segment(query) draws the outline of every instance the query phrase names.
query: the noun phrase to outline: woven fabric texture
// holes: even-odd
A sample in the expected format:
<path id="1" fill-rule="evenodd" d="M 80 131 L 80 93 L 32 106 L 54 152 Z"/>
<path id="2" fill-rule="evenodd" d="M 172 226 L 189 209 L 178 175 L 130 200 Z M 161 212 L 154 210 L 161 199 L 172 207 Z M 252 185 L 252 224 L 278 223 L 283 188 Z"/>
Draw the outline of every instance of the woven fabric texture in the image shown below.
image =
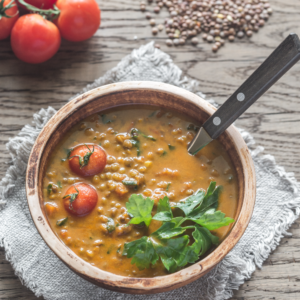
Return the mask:
<path id="1" fill-rule="evenodd" d="M 292 173 L 286 173 L 282 167 L 275 164 L 274 156 L 264 155 L 262 147 L 254 147 L 254 140 L 248 132 L 240 129 L 241 134 L 249 147 L 254 161 L 257 179 L 257 199 L 252 219 L 244 235 L 234 249 L 210 272 L 200 279 L 184 287 L 165 293 L 153 295 L 128 295 L 109 291 L 95 286 L 76 275 L 63 264 L 46 245 L 40 236 L 33 223 L 28 208 L 25 190 L 25 175 L 26 167 L 31 148 L 41 129 L 56 111 L 50 107 L 35 114 L 33 124 L 25 126 L 18 135 L 10 140 L 7 145 L 12 160 L 5 176 L 0 183 L 0 246 L 5 248 L 7 258 L 11 263 L 19 279 L 38 296 L 42 296 L 48 300 L 110 299 L 123 300 L 175 300 L 190 299 L 221 300 L 231 298 L 233 289 L 237 289 L 244 281 L 250 277 L 256 267 L 261 267 L 263 262 L 278 245 L 281 238 L 286 235 L 289 227 L 300 214 L 300 201 L 299 186 Z M 122 59 L 118 65 L 93 83 L 85 88 L 83 92 L 105 84 L 122 81 L 143 80 L 159 81 L 175 85 L 184 88 L 205 98 L 201 92 L 198 82 L 182 76 L 182 72 L 172 61 L 168 55 L 154 47 L 152 42 L 141 47 Z"/>

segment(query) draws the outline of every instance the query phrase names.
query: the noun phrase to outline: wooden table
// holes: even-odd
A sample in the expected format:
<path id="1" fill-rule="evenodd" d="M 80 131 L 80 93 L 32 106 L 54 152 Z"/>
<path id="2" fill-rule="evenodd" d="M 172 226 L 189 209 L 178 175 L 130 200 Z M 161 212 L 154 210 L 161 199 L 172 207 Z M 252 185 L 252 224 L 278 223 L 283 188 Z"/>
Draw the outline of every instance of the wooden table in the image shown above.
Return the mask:
<path id="1" fill-rule="evenodd" d="M 190 77 L 199 80 L 202 92 L 221 103 L 234 91 L 290 32 L 300 33 L 300 0 L 270 0 L 274 13 L 265 27 L 250 39 L 243 39 L 231 44 L 227 43 L 217 54 L 211 53 L 211 45 L 201 42 L 196 48 L 190 45 L 168 48 L 165 44 L 166 37 L 163 32 L 153 39 L 148 22 L 140 11 L 138 0 L 117 0 L 99 1 L 102 12 L 102 24 L 96 35 L 91 39 L 82 43 L 72 43 L 64 41 L 58 54 L 48 62 L 40 65 L 28 65 L 17 60 L 11 50 L 9 41 L 0 41 L 0 140 L 0 177 L 4 176 L 9 160 L 9 154 L 5 147 L 5 143 L 19 132 L 24 125 L 31 122 L 33 113 L 50 105 L 58 109 L 74 94 L 113 67 L 126 55 L 136 48 L 154 39 L 161 45 L 161 49 L 169 54 L 177 65 Z M 252 133 L 258 145 L 265 147 L 265 152 L 274 155 L 277 162 L 291 172 L 295 172 L 296 179 L 300 180 L 300 154 L 300 64 L 298 64 L 238 120 L 237 125 L 246 129 Z M 270 256 L 264 264 L 263 269 L 255 272 L 250 280 L 241 286 L 232 299 L 300 299 L 300 223 L 298 219 L 292 226 L 293 237 L 282 239 L 280 246 Z M 24 287 L 15 275 L 11 266 L 5 259 L 4 251 L 0 248 L 0 299 L 36 299 L 33 293 Z M 167 15 L 165 11 L 155 18 L 162 22 Z"/>

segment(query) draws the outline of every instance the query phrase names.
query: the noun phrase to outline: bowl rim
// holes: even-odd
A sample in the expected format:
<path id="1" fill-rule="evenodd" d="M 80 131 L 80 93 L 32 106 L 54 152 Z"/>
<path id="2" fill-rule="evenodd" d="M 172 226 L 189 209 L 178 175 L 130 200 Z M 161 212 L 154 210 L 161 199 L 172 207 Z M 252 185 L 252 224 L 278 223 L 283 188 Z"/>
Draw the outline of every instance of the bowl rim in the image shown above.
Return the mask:
<path id="1" fill-rule="evenodd" d="M 76 97 L 63 106 L 47 123 L 41 131 L 34 144 L 28 162 L 26 177 L 26 193 L 30 212 L 35 225 L 38 231 L 48 246 L 65 264 L 79 275 L 88 280 L 100 286 L 113 290 L 121 291 L 127 293 L 135 293 L 142 294 L 166 291 L 179 287 L 191 282 L 202 276 L 210 270 L 220 262 L 236 244 L 243 234 L 247 227 L 253 212 L 255 201 L 256 189 L 256 185 L 254 165 L 248 148 L 238 130 L 232 124 L 226 131 L 234 143 L 243 168 L 244 182 L 244 197 L 239 216 L 230 232 L 222 243 L 222 247 L 218 247 L 202 260 L 190 266 L 172 274 L 150 278 L 136 278 L 117 275 L 100 269 L 94 266 L 80 258 L 59 239 L 52 230 L 43 213 L 40 203 L 39 188 L 38 189 L 40 161 L 47 142 L 59 125 L 80 107 L 95 99 L 112 93 L 136 90 L 149 90 L 159 92 L 166 93 L 177 98 L 179 97 L 191 102 L 206 112 L 211 115 L 215 110 L 213 106 L 199 96 L 181 88 L 171 85 L 159 82 L 145 81 L 134 81 L 132 82 L 122 82 L 105 85 L 89 91 Z"/>

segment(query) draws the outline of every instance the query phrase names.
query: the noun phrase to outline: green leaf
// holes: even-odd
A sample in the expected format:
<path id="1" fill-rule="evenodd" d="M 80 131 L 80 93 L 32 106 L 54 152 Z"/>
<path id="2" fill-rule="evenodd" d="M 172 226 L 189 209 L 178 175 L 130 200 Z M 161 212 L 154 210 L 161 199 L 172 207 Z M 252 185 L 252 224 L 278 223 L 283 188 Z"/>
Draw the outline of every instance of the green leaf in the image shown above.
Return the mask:
<path id="1" fill-rule="evenodd" d="M 153 117 L 156 113 L 156 111 L 154 111 L 147 117 Z"/>
<path id="2" fill-rule="evenodd" d="M 194 124 L 189 124 L 187 128 L 187 130 L 194 130 Z"/>
<path id="3" fill-rule="evenodd" d="M 68 217 L 64 218 L 59 220 L 57 220 L 56 225 L 59 226 L 64 226 L 66 223 L 68 219 Z"/>
<path id="4" fill-rule="evenodd" d="M 175 224 L 176 227 L 179 225 L 184 218 L 180 216 L 175 218 L 174 218 L 170 221 Z"/>
<path id="5" fill-rule="evenodd" d="M 137 186 L 137 184 L 138 186 L 137 181 L 131 180 L 123 180 L 122 183 L 127 186 Z"/>
<path id="6" fill-rule="evenodd" d="M 132 128 L 131 130 L 131 134 L 133 137 L 137 137 L 139 135 L 143 136 L 145 138 L 149 139 L 153 141 L 155 141 L 157 140 L 153 137 L 149 135 L 147 135 L 143 133 L 137 129 L 136 128 Z"/>
<path id="7" fill-rule="evenodd" d="M 172 216 L 172 210 L 170 204 L 169 199 L 166 195 L 163 199 L 159 199 L 159 201 L 157 206 L 157 210 L 158 214 L 160 212 L 169 212 Z"/>
<path id="8" fill-rule="evenodd" d="M 150 264 L 155 265 L 155 264 L 159 258 L 153 246 L 152 242 L 148 238 L 144 236 L 142 238 L 132 242 L 124 244 L 124 248 L 123 255 L 127 255 L 128 259 L 133 257 L 131 264 L 136 264 L 137 267 L 141 270 L 145 269 L 150 267 Z"/>
<path id="9" fill-rule="evenodd" d="M 129 223 L 134 224 L 139 224 L 143 222 L 144 222 L 147 227 L 149 226 L 152 219 L 152 215 L 151 214 L 154 203 L 154 201 L 149 198 L 150 197 L 144 198 L 140 195 L 132 194 L 129 199 L 130 200 L 126 203 L 126 207 L 129 213 L 133 215 L 133 217 L 129 222 Z"/>
<path id="10" fill-rule="evenodd" d="M 52 192 L 52 184 L 48 184 L 47 188 L 47 192 L 49 196 Z"/>
<path id="11" fill-rule="evenodd" d="M 168 183 L 166 189 L 166 191 L 168 191 L 171 184 L 172 183 Z"/>
<path id="12" fill-rule="evenodd" d="M 169 150 L 175 150 L 176 147 L 169 144 L 168 143 Z"/>
<path id="13" fill-rule="evenodd" d="M 189 219 L 200 225 L 203 227 L 207 228 L 209 230 L 214 230 L 224 226 L 226 226 L 234 222 L 235 220 L 231 218 L 227 217 L 225 217 L 225 214 L 220 211 L 215 211 L 215 209 L 209 209 L 201 216 L 197 219 L 191 218 Z"/>
<path id="14" fill-rule="evenodd" d="M 218 245 L 219 241 L 218 237 L 213 235 L 210 231 L 234 222 L 234 220 L 225 216 L 225 214 L 217 210 L 219 193 L 222 187 L 216 187 L 216 183 L 212 182 L 207 190 L 206 195 L 204 191 L 198 190 L 195 194 L 176 204 L 174 207 L 180 208 L 186 217 L 179 216 L 174 218 L 168 197 L 159 200 L 157 207 L 157 212 L 153 219 L 165 222 L 159 228 L 148 237 L 144 237 L 136 241 L 125 244 L 123 254 L 132 259 L 132 263 L 134 263 L 141 269 L 149 267 L 153 264 L 160 258 L 166 269 L 170 272 L 174 272 L 190 263 L 193 263 L 213 247 L 213 245 Z M 152 219 L 151 214 L 153 206 L 153 201 L 148 198 L 144 199 L 141 195 L 132 195 L 126 205 L 128 212 L 133 218 L 133 224 L 146 223 L 148 227 Z M 188 229 L 193 229 L 192 234 L 194 241 L 190 246 L 189 235 L 180 236 Z M 184 221 L 191 221 L 196 223 L 196 224 L 183 227 Z"/>
<path id="15" fill-rule="evenodd" d="M 222 188 L 223 187 L 219 186 L 216 189 L 216 182 L 211 182 L 206 194 L 200 206 L 198 207 L 192 212 L 189 215 L 190 218 L 194 218 L 197 219 L 201 217 L 205 211 L 212 208 L 217 209 L 219 202 L 219 194 Z"/>
<path id="16" fill-rule="evenodd" d="M 108 249 L 107 254 L 110 254 L 112 250 L 116 247 L 114 244 L 113 245 L 112 243 Z"/>
<path id="17" fill-rule="evenodd" d="M 182 201 L 178 202 L 176 205 L 176 207 L 181 209 L 185 214 L 187 216 L 189 216 L 193 211 L 195 207 L 202 203 L 202 202 L 204 198 L 205 194 L 202 190 L 199 190 L 191 196 Z"/>
<path id="18" fill-rule="evenodd" d="M 68 148 L 70 149 L 65 149 L 65 150 L 67 154 L 65 159 L 60 159 L 63 161 L 65 161 L 69 159 L 70 157 L 70 155 L 73 150 L 73 148 Z"/>
<path id="19" fill-rule="evenodd" d="M 188 245 L 189 241 L 189 238 L 186 234 L 185 236 L 174 239 L 170 239 L 161 241 L 163 243 L 154 243 L 154 247 L 157 253 L 160 257 L 164 265 L 169 272 L 175 272 L 178 268 L 178 264 L 182 264 L 181 263 L 184 259 L 185 254 L 186 254 L 184 250 L 187 245 Z"/>
<path id="20" fill-rule="evenodd" d="M 167 223 L 162 224 L 162 226 L 157 230 L 151 234 L 152 237 L 158 239 L 169 239 L 173 237 L 177 236 L 185 232 L 186 229 L 181 227 L 176 227 L 175 223 L 169 222 L 165 222 Z"/>
<path id="21" fill-rule="evenodd" d="M 102 123 L 105 124 L 112 123 L 113 121 L 113 120 L 106 118 L 108 117 L 104 114 L 101 115 Z"/>
<path id="22" fill-rule="evenodd" d="M 199 256 L 201 256 L 205 254 L 212 246 L 213 245 L 217 245 L 219 244 L 219 240 L 217 236 L 212 235 L 209 230 L 196 225 L 195 230 L 192 234 L 192 235 L 194 239 L 194 243 L 189 247 Z"/>
<path id="23" fill-rule="evenodd" d="M 165 212 L 160 212 L 154 215 L 153 219 L 159 221 L 170 221 L 172 220 L 172 216 L 169 212 L 163 211 Z"/>
<path id="24" fill-rule="evenodd" d="M 109 233 L 110 233 L 115 230 L 115 224 L 113 219 L 112 218 L 108 218 L 108 220 L 106 226 L 107 229 Z"/>
<path id="25" fill-rule="evenodd" d="M 133 147 L 137 148 L 137 156 L 140 156 L 141 152 L 140 149 L 140 142 L 137 140 L 133 139 L 129 139 L 131 142 L 133 146 Z"/>
<path id="26" fill-rule="evenodd" d="M 57 184 L 60 189 L 62 189 L 62 186 L 61 181 L 57 181 Z"/>
<path id="27" fill-rule="evenodd" d="M 173 217 L 172 211 L 170 206 L 169 199 L 166 195 L 163 199 L 159 199 L 158 205 L 157 208 L 157 212 L 153 219 L 160 221 L 170 221 Z"/>
<path id="28" fill-rule="evenodd" d="M 184 250 L 183 254 L 180 259 L 180 260 L 177 261 L 177 265 L 180 267 L 182 267 L 189 263 L 193 263 L 198 260 L 199 256 L 198 255 L 191 247 L 187 246 L 186 246 Z"/>
<path id="29" fill-rule="evenodd" d="M 74 186 L 77 193 L 75 193 L 69 194 L 64 196 L 63 199 L 67 198 L 71 198 L 69 199 L 70 203 L 69 205 L 70 209 L 74 210 L 73 209 L 72 203 L 76 200 L 76 199 L 79 194 L 79 192 L 75 186 Z"/>
<path id="30" fill-rule="evenodd" d="M 166 155 L 167 153 L 168 152 L 164 150 L 162 154 L 160 155 L 161 157 Z"/>

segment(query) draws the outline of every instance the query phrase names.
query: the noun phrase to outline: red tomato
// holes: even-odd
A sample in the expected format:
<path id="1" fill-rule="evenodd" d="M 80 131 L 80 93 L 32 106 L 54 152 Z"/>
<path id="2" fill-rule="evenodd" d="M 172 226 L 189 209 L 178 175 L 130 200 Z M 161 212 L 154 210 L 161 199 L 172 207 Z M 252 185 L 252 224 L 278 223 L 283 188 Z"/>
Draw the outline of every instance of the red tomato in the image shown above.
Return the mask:
<path id="1" fill-rule="evenodd" d="M 12 28 L 19 17 L 19 13 L 18 8 L 15 2 L 11 3 L 12 4 L 8 6 L 8 4 L 12 1 L 10 0 L 0 0 L 0 11 L 0 40 L 6 39 L 10 36 Z M 11 18 L 7 18 L 5 15 L 9 16 Z"/>
<path id="2" fill-rule="evenodd" d="M 92 176 L 102 172 L 106 164 L 106 154 L 104 150 L 100 146 L 93 144 L 89 144 L 87 145 L 82 145 L 76 146 L 70 154 L 69 165 L 72 171 L 78 175 L 83 176 Z M 83 166 L 84 158 L 85 156 L 89 156 L 87 164 Z M 80 162 L 79 155 L 81 158 L 81 165 Z"/>
<path id="3" fill-rule="evenodd" d="M 90 185 L 83 183 L 79 183 L 70 187 L 66 192 L 66 193 L 64 197 L 64 206 L 67 211 L 71 214 L 78 216 L 82 216 L 86 215 L 92 211 L 96 205 L 98 200 L 98 196 L 96 191 L 95 188 Z M 74 196 L 73 195 L 74 200 L 72 202 L 72 193 Z"/>
<path id="4" fill-rule="evenodd" d="M 98 28 L 99 28 L 101 19 L 100 14 L 100 10 L 95 0 L 58 0 L 56 5 L 61 12 L 59 16 L 55 21 L 60 31 L 63 38 L 70 41 L 82 41 L 87 39 L 94 35 Z"/>
<path id="5" fill-rule="evenodd" d="M 53 8 L 54 4 L 55 4 L 56 0 L 25 0 L 26 3 L 35 6 L 36 8 L 43 9 L 49 9 Z M 18 5 L 20 5 L 23 9 L 28 10 L 25 6 L 21 4 L 17 1 Z"/>
<path id="6" fill-rule="evenodd" d="M 51 58 L 58 50 L 60 45 L 61 39 L 59 31 L 57 27 L 51 22 L 45 19 L 41 16 L 37 14 L 29 14 L 23 16 L 19 18 L 12 30 L 11 35 L 11 44 L 13 51 L 18 58 L 23 61 L 34 64 L 43 62 Z"/>

